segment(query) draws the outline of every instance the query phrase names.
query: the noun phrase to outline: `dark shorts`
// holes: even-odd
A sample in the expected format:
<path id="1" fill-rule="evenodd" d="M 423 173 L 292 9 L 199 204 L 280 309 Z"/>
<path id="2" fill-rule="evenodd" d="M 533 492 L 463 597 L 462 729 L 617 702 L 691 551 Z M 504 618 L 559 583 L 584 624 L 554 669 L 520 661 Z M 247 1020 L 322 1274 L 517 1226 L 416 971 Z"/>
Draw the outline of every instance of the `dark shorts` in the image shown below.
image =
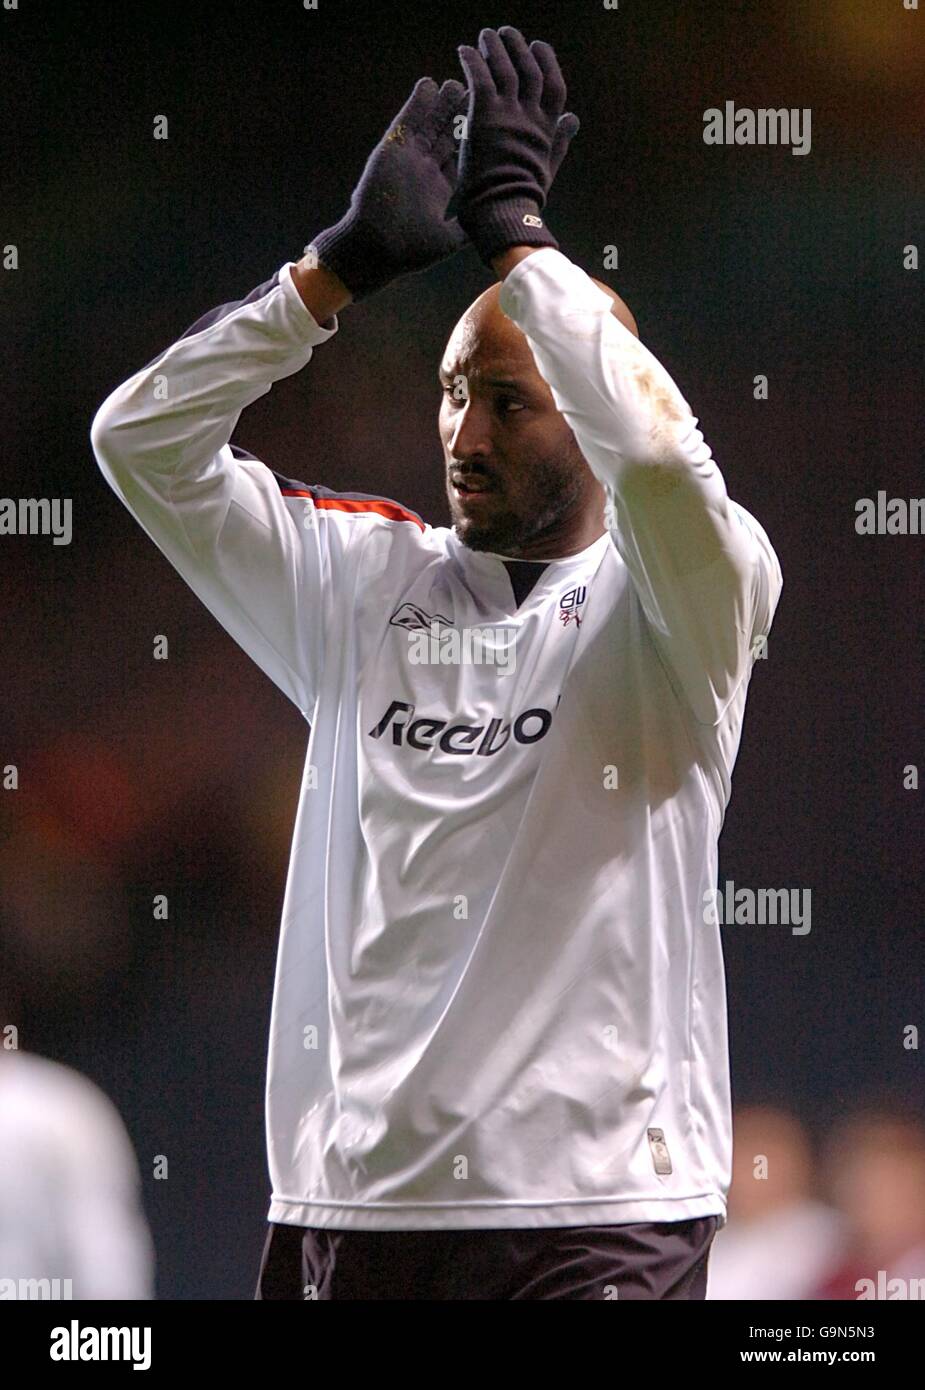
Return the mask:
<path id="1" fill-rule="evenodd" d="M 719 1222 L 717 1215 L 678 1222 L 546 1229 L 373 1232 L 324 1230 L 270 1223 L 255 1298 L 261 1300 L 349 1299 L 353 1300 L 564 1299 L 696 1300 L 706 1298 L 708 1252 Z"/>

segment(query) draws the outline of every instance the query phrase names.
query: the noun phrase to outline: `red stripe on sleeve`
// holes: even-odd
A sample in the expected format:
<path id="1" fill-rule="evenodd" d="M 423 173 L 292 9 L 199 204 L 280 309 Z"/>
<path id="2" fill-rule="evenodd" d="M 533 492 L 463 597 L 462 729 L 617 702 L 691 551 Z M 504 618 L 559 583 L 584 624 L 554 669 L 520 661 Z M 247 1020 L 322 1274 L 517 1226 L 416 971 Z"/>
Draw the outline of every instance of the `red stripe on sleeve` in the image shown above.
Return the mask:
<path id="1" fill-rule="evenodd" d="M 425 526 L 417 517 L 396 503 L 380 499 L 372 500 L 314 498 L 310 490 L 280 489 L 284 497 L 305 497 L 312 498 L 315 507 L 319 509 L 327 509 L 358 513 L 365 512 L 374 512 L 390 520 L 411 521 L 423 531 Z"/>

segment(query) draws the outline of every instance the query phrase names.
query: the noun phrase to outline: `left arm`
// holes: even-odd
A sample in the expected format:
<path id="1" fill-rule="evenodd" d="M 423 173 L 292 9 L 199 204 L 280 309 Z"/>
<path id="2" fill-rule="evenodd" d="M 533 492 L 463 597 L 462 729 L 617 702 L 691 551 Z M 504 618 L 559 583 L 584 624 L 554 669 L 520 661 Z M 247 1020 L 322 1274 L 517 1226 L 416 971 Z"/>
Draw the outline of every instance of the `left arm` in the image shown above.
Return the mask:
<path id="1" fill-rule="evenodd" d="M 752 664 L 754 638 L 768 633 L 782 587 L 781 567 L 764 531 L 745 509 L 733 502 L 690 408 L 671 377 L 646 347 L 613 315 L 611 301 L 580 268 L 554 249 L 519 246 L 509 248 L 491 262 L 504 280 L 500 305 L 527 337 L 538 368 L 574 434 L 587 463 L 612 500 L 611 532 L 616 546 L 629 571 L 655 641 L 699 722 L 717 725 Z"/>

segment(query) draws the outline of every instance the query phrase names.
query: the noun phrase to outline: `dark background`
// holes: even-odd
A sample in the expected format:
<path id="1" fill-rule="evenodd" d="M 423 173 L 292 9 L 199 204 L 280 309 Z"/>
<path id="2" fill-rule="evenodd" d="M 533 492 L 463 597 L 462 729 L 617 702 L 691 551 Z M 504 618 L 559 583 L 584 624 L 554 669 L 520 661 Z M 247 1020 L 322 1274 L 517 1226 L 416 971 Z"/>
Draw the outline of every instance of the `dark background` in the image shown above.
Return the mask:
<path id="1" fill-rule="evenodd" d="M 725 927 L 735 1101 L 782 1101 L 818 1132 L 868 1095 L 923 1116 L 921 1053 L 902 1049 L 902 1027 L 923 1024 L 922 792 L 902 789 L 902 768 L 923 762 L 922 537 L 856 535 L 856 499 L 922 495 L 922 272 L 903 270 L 902 247 L 922 243 L 925 17 L 898 0 L 756 0 L 752 3 L 474 3 L 283 3 L 22 4 L 0 15 L 3 165 L 0 243 L 19 246 L 20 269 L 2 273 L 2 495 L 73 498 L 74 540 L 65 548 L 44 537 L 2 537 L 2 763 L 19 766 L 21 790 L 0 795 L 1 994 L 24 1047 L 83 1070 L 115 1100 L 137 1148 L 157 1251 L 160 1298 L 251 1297 L 270 1198 L 264 1151 L 263 1081 L 278 920 L 307 730 L 297 711 L 234 645 L 109 491 L 90 452 L 89 423 L 105 396 L 212 306 L 246 295 L 342 213 L 368 153 L 421 75 L 459 76 L 455 47 L 504 22 L 554 44 L 582 125 L 549 200 L 548 219 L 569 257 L 619 290 L 697 414 L 732 494 L 763 522 L 780 557 L 785 583 L 765 662 L 757 664 L 721 850 L 721 882 L 813 890 L 810 936 L 781 927 Z M 234 439 L 289 477 L 393 497 L 440 525 L 448 524 L 436 427 L 436 366 L 451 325 L 489 279 L 472 251 L 342 313 L 337 338 L 244 415 Z M 702 112 L 724 104 L 812 108 L 812 150 L 704 145 Z M 151 920 L 154 894 L 168 895 L 169 922 Z M 157 633 L 170 637 L 170 661 L 151 660 Z M 150 1178 L 156 1154 L 169 1158 L 169 1181 Z M 768 374 L 770 399 L 753 400 L 755 374 Z M 151 138 L 156 115 L 169 117 L 169 140 Z M 603 269 L 604 247 L 619 247 L 619 271 Z"/>

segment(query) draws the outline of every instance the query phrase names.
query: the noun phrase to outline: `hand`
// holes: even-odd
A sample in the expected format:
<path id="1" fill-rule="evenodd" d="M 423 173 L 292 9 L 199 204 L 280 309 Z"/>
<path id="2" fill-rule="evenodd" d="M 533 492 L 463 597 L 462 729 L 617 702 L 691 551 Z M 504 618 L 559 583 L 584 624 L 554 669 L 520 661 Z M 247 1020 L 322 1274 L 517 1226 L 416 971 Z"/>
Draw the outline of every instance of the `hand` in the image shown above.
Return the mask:
<path id="1" fill-rule="evenodd" d="M 468 130 L 460 151 L 456 204 L 459 220 L 486 263 L 511 245 L 558 246 L 540 217 L 551 185 L 580 122 L 573 113 L 563 114 L 567 90 L 553 48 L 539 40 L 528 45 L 518 30 L 506 25 L 497 31 L 485 29 L 480 33 L 478 50 L 462 45 L 458 51 L 468 83 Z"/>
<path id="2" fill-rule="evenodd" d="M 338 277 L 357 301 L 367 297 L 399 275 L 422 270 L 459 250 L 466 244 L 466 235 L 455 218 L 446 219 L 447 206 L 455 189 L 457 147 L 453 125 L 456 117 L 464 112 L 467 98 L 463 84 L 450 80 L 440 87 L 428 76 L 417 81 L 411 95 L 370 156 L 352 197 L 349 210 L 338 224 L 315 237 L 312 246 L 320 262 Z"/>

